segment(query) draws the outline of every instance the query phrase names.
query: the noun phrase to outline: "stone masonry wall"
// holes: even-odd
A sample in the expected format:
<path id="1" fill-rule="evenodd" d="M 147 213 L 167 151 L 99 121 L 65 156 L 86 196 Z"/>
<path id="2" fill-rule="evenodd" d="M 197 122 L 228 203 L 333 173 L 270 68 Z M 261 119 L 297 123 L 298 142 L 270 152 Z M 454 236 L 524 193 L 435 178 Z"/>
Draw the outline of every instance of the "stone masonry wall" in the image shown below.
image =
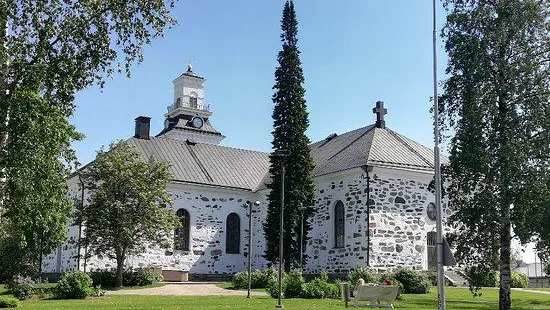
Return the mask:
<path id="1" fill-rule="evenodd" d="M 370 225 L 371 245 L 370 266 L 381 271 L 390 270 L 397 267 L 412 267 L 416 269 L 427 269 L 426 237 L 429 231 L 435 231 L 435 223 L 427 217 L 426 208 L 430 202 L 434 202 L 434 195 L 426 189 L 430 179 L 401 172 L 399 176 L 393 175 L 388 170 L 376 169 L 370 175 L 370 196 L 371 202 Z M 367 181 L 363 172 L 359 170 L 354 172 L 317 183 L 316 189 L 315 214 L 310 221 L 314 228 L 307 243 L 306 253 L 309 258 L 305 272 L 312 273 L 323 271 L 335 273 L 343 273 L 360 266 L 366 266 L 367 240 Z M 334 223 L 334 207 L 338 200 L 343 202 L 345 210 L 345 248 L 335 248 Z M 450 215 L 451 211 L 444 208 L 444 217 Z M 397 197 L 403 198 L 396 202 Z"/>
<path id="2" fill-rule="evenodd" d="M 126 261 L 126 266 L 135 268 L 142 267 L 159 267 L 163 269 L 186 270 L 194 274 L 225 274 L 245 270 L 247 266 L 248 244 L 248 208 L 245 202 L 258 200 L 258 195 L 245 191 L 193 186 L 187 186 L 171 184 L 168 189 L 172 196 L 171 207 L 175 213 L 180 208 L 186 209 L 190 215 L 190 251 L 177 251 L 172 248 L 164 249 L 153 246 L 145 253 L 129 256 Z M 76 258 L 77 250 L 74 244 L 68 243 L 61 246 L 61 251 L 56 251 L 45 257 L 44 264 L 44 272 L 61 272 L 76 269 Z M 262 220 L 265 216 L 265 203 L 258 207 L 253 207 L 252 234 L 253 255 L 252 259 L 254 268 L 263 268 L 266 264 L 262 256 L 264 247 Z M 227 215 L 234 212 L 238 214 L 240 219 L 240 254 L 225 254 L 226 236 L 225 232 Z M 106 269 L 117 267 L 115 261 L 101 256 L 93 256 L 85 261 L 81 261 L 80 270 L 85 270 Z M 69 240 L 78 239 L 78 227 L 72 226 L 69 229 Z M 80 253 L 84 255 L 84 248 Z M 57 264 L 61 258 L 61 265 Z"/>
<path id="3" fill-rule="evenodd" d="M 129 267 L 160 267 L 164 269 L 187 270 L 193 274 L 226 274 L 246 270 L 248 251 L 248 209 L 246 202 L 260 200 L 260 207 L 253 207 L 252 230 L 252 264 L 254 269 L 266 268 L 267 263 L 263 257 L 265 246 L 262 226 L 267 213 L 266 190 L 256 193 L 245 191 L 193 185 L 171 184 L 168 189 L 173 199 L 171 206 L 174 213 L 180 208 L 186 209 L 191 216 L 190 241 L 190 251 L 178 251 L 153 247 L 144 254 L 130 256 L 125 264 Z M 426 189 L 432 176 L 375 168 L 371 175 L 370 187 L 371 209 L 370 223 L 371 246 L 370 266 L 381 271 L 403 266 L 419 269 L 427 269 L 426 237 L 428 232 L 435 231 L 435 223 L 427 217 L 426 208 L 435 197 Z M 361 169 L 354 169 L 322 179 L 316 179 L 315 198 L 315 215 L 309 220 L 313 229 L 310 233 L 305 252 L 308 258 L 303 272 L 312 273 L 323 271 L 334 273 L 343 273 L 360 266 L 366 266 L 367 236 L 366 204 L 367 200 L 367 181 Z M 77 248 L 73 241 L 78 240 L 78 227 L 72 226 L 68 228 L 69 242 L 44 258 L 44 272 L 61 272 L 77 269 Z M 227 216 L 234 211 L 240 218 L 240 254 L 225 254 L 225 229 Z M 334 206 L 339 199 L 343 202 L 345 210 L 345 248 L 335 248 L 334 231 Z M 115 262 L 105 257 L 95 256 L 85 261 L 81 259 L 79 269 L 84 270 L 115 268 Z M 70 197 L 81 197 L 76 178 L 72 178 L 69 182 Z M 444 208 L 444 217 L 450 215 L 451 210 Z"/>

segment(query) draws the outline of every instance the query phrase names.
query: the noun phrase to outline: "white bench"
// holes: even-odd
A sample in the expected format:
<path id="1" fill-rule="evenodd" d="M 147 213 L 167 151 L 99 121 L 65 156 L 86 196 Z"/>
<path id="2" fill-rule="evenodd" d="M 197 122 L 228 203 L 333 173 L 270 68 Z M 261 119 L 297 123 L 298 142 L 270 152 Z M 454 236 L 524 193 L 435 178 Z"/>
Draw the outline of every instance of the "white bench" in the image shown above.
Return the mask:
<path id="1" fill-rule="evenodd" d="M 363 285 L 357 285 L 354 298 L 354 307 L 359 307 L 363 306 L 370 307 L 375 307 L 394 308 L 393 303 L 396 299 L 398 292 L 398 286 L 384 285 L 375 286 Z M 367 302 L 366 304 L 362 305 L 362 302 Z"/>

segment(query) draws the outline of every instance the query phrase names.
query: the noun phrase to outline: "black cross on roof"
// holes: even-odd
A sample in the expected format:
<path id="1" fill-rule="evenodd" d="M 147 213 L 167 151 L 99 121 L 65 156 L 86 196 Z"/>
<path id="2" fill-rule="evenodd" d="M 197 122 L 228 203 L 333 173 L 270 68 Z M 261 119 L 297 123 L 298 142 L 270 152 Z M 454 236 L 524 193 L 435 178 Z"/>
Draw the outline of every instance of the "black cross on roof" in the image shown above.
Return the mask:
<path id="1" fill-rule="evenodd" d="M 388 109 L 384 108 L 384 104 L 383 101 L 377 101 L 376 104 L 375 108 L 373 108 L 373 113 L 376 113 L 376 122 L 375 126 L 379 128 L 385 128 L 385 124 L 384 115 L 387 114 L 387 110 Z"/>

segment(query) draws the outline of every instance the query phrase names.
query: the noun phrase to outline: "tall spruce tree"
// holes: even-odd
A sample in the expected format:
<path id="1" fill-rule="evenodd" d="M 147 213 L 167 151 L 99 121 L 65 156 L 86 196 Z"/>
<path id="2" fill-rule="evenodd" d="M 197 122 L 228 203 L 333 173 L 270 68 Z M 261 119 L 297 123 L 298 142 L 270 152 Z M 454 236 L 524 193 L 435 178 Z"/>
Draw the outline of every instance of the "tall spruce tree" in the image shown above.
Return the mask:
<path id="1" fill-rule="evenodd" d="M 547 215 L 550 162 L 549 157 L 550 151 L 549 58 L 549 27 L 548 2 L 533 0 L 496 0 L 492 1 L 446 0 L 445 4 L 449 11 L 443 34 L 449 59 L 447 70 L 449 77 L 445 82 L 441 103 L 446 128 L 455 132 L 451 142 L 450 164 L 447 168 L 449 202 L 457 210 L 451 219 L 457 227 L 453 242 L 457 249 L 457 258 L 472 270 L 483 271 L 500 271 L 499 310 L 511 308 L 510 285 L 510 275 L 511 229 L 520 233 L 521 240 L 525 242 L 543 231 L 538 232 L 533 229 L 535 222 Z M 546 202 L 536 197 L 546 197 Z"/>
<path id="2" fill-rule="evenodd" d="M 272 116 L 274 120 L 274 127 L 272 144 L 274 152 L 270 157 L 271 165 L 269 170 L 273 180 L 267 186 L 270 190 L 267 220 L 264 224 L 264 230 L 267 242 L 267 247 L 264 257 L 273 264 L 279 261 L 279 241 L 280 223 L 281 165 L 283 160 L 286 168 L 284 181 L 285 185 L 283 245 L 284 253 L 284 266 L 285 270 L 299 267 L 300 257 L 300 229 L 301 211 L 306 219 L 312 214 L 312 206 L 314 185 L 311 175 L 314 164 L 310 153 L 309 140 L 305 134 L 309 124 L 303 85 L 304 81 L 297 43 L 297 28 L 298 24 L 293 2 L 287 0 L 283 10 L 281 39 L 282 43 L 282 49 L 278 54 L 278 66 L 275 72 L 275 92 L 272 98 L 275 105 Z M 311 225 L 304 219 L 303 239 L 303 246 L 307 237 Z M 285 149 L 287 154 L 284 158 L 274 154 Z"/>

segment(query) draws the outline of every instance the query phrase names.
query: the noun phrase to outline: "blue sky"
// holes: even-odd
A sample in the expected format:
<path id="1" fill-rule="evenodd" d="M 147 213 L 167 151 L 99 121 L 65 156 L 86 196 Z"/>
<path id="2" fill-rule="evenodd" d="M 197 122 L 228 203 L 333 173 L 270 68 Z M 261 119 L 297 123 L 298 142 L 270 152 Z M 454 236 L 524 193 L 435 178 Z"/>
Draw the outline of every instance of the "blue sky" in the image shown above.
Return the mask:
<path id="1" fill-rule="evenodd" d="M 156 40 L 144 50 L 144 63 L 134 67 L 130 80 L 119 74 L 108 80 L 104 89 L 91 88 L 79 93 L 76 101 L 77 109 L 72 120 L 78 130 L 87 136 L 84 140 L 74 144 L 80 163 L 87 163 L 95 157 L 95 151 L 112 141 L 133 135 L 135 116 L 144 115 L 152 117 L 152 133 L 156 135 L 162 128 L 165 108 L 172 100 L 172 80 L 185 70 L 188 59 L 191 55 L 194 71 L 207 79 L 205 99 L 213 111 L 212 124 L 227 137 L 222 145 L 269 152 L 271 148 L 273 75 L 276 65 L 276 56 L 281 47 L 279 36 L 283 0 L 208 0 L 180 0 L 172 14 L 179 21 L 179 26 L 169 30 L 165 38 Z M 341 133 L 374 123 L 375 117 L 371 110 L 377 100 L 383 100 L 388 110 L 386 126 L 429 147 L 433 147 L 429 98 L 432 94 L 432 61 L 431 42 L 432 34 L 431 1 L 405 0 L 382 1 L 349 0 L 345 1 L 299 0 L 295 3 L 299 24 L 299 43 L 303 67 L 310 124 L 307 134 L 312 141 L 323 139 L 332 132 Z M 444 53 L 439 42 L 440 71 L 444 73 Z M 443 24 L 443 9 L 439 7 L 440 19 L 439 24 Z"/>
<path id="2" fill-rule="evenodd" d="M 92 160 L 100 147 L 118 139 L 126 139 L 134 134 L 134 118 L 141 115 L 152 116 L 152 135 L 162 130 L 166 106 L 172 103 L 172 80 L 186 70 L 188 58 L 192 57 L 193 71 L 207 79 L 205 99 L 213 111 L 211 123 L 227 137 L 221 145 L 268 152 L 271 150 L 273 75 L 277 63 L 276 56 L 280 48 L 280 21 L 284 0 L 179 0 L 173 12 L 180 25 L 167 31 L 166 37 L 155 41 L 144 49 L 144 63 L 134 67 L 130 79 L 116 74 L 101 90 L 93 87 L 79 93 L 76 100 L 77 108 L 72 120 L 79 131 L 85 134 L 85 140 L 73 144 L 80 162 L 85 164 Z M 299 25 L 299 43 L 303 67 L 310 124 L 307 134 L 312 141 L 323 139 L 331 133 L 341 133 L 374 123 L 375 119 L 372 109 L 376 101 L 383 100 L 387 108 L 386 126 L 428 147 L 433 148 L 433 133 L 429 98 L 433 95 L 432 72 L 432 0 L 353 0 L 339 1 L 317 0 L 296 0 L 295 4 Z M 438 38 L 438 68 L 440 81 L 444 78 L 446 58 L 440 38 Z M 438 0 L 438 31 L 443 26 L 445 13 Z M 533 251 L 528 249 L 525 261 L 534 261 Z"/>

